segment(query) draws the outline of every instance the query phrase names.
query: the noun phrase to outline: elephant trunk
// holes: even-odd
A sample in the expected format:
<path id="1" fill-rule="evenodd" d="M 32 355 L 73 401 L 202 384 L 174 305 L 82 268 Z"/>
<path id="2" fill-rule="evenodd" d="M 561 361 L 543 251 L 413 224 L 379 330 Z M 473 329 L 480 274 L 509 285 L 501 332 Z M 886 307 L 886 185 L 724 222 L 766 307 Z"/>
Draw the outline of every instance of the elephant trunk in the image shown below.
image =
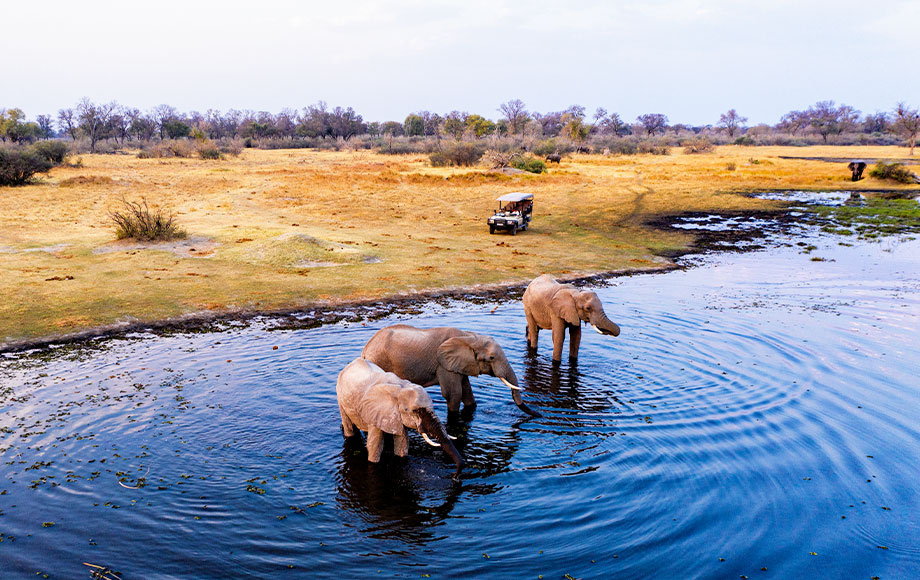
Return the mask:
<path id="1" fill-rule="evenodd" d="M 442 449 L 452 460 L 456 466 L 456 470 L 453 475 L 456 480 L 465 464 L 464 460 L 453 444 L 443 425 L 431 410 L 426 409 L 422 409 L 418 411 L 420 419 L 419 431 L 435 439 L 440 445 Z"/>
<path id="2" fill-rule="evenodd" d="M 542 417 L 541 414 L 529 408 L 523 401 L 517 379 L 510 365 L 506 362 L 501 365 L 493 365 L 493 375 L 500 379 L 506 386 L 510 387 L 513 399 L 516 405 L 524 412 L 534 417 Z"/>
<path id="3" fill-rule="evenodd" d="M 606 335 L 617 336 L 620 334 L 620 329 L 618 325 L 613 322 L 603 313 L 597 313 L 589 322 L 591 325 L 598 333 Z"/>

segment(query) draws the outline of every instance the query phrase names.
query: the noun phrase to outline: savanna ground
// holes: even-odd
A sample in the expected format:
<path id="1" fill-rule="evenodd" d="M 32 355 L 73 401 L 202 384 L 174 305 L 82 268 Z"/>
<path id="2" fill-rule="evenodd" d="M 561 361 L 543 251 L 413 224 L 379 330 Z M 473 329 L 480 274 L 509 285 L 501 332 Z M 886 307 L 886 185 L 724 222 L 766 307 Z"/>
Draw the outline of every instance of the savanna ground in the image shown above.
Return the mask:
<path id="1" fill-rule="evenodd" d="M 757 147 L 721 146 L 711 153 L 625 156 L 575 155 L 541 175 L 506 175 L 479 168 L 431 168 L 426 156 L 389 156 L 366 152 L 321 152 L 309 150 L 245 150 L 239 157 L 221 160 L 140 159 L 132 155 L 83 155 L 81 167 L 60 166 L 35 185 L 0 190 L 0 345 L 127 322 L 161 320 L 201 312 L 268 311 L 308 307 L 319 302 L 346 302 L 428 290 L 526 281 L 542 273 L 567 276 L 608 271 L 659 268 L 669 263 L 661 254 L 687 248 L 693 241 L 692 233 L 659 231 L 644 224 L 657 218 L 687 211 L 740 211 L 776 208 L 774 203 L 737 194 L 760 190 L 860 190 L 908 188 L 869 178 L 851 184 L 845 163 L 780 157 L 905 159 L 906 149 L 894 147 Z M 117 240 L 109 214 L 123 198 L 171 209 L 190 238 L 169 244 L 145 245 Z M 514 237 L 505 234 L 490 236 L 485 221 L 500 194 L 522 190 L 535 193 L 535 212 L 531 229 Z"/>

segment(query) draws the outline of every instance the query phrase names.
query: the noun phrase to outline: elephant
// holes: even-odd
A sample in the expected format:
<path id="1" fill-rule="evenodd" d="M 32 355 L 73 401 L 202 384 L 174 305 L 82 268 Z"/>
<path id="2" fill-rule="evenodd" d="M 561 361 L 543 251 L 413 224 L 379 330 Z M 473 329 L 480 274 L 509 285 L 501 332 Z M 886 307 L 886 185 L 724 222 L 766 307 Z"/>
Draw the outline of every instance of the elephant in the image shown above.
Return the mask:
<path id="1" fill-rule="evenodd" d="M 848 164 L 848 169 L 850 169 L 852 173 L 851 181 L 858 181 L 862 179 L 862 175 L 867 166 L 866 162 L 862 161 L 858 161 L 854 160 Z"/>
<path id="2" fill-rule="evenodd" d="M 408 440 L 407 427 L 418 431 L 429 444 L 441 447 L 456 465 L 455 480 L 459 475 L 465 462 L 453 444 L 444 427 L 435 414 L 431 398 L 422 387 L 386 371 L 369 361 L 359 358 L 349 363 L 338 375 L 336 390 L 345 438 L 355 435 L 355 428 L 368 433 L 366 445 L 370 462 L 379 463 L 383 448 L 383 433 L 394 435 L 394 451 L 397 456 L 404 457 L 408 456 Z M 439 443 L 434 443 L 430 437 L 434 437 Z"/>
<path id="3" fill-rule="evenodd" d="M 562 156 L 558 153 L 551 153 L 546 156 L 546 161 L 549 162 L 560 163 L 562 158 Z"/>
<path id="4" fill-rule="evenodd" d="M 438 384 L 447 403 L 448 411 L 454 413 L 460 410 L 461 402 L 467 408 L 473 409 L 476 404 L 468 377 L 484 374 L 496 377 L 512 390 L 513 400 L 519 408 L 530 415 L 537 417 L 542 416 L 527 407 L 522 399 L 516 376 L 500 346 L 491 337 L 450 327 L 422 329 L 403 324 L 397 324 L 379 330 L 366 344 L 362 353 L 362 357 L 407 380 L 426 387 Z"/>
<path id="5" fill-rule="evenodd" d="M 536 352 L 538 344 L 538 334 L 540 329 L 552 329 L 553 345 L 553 362 L 560 362 L 566 327 L 570 336 L 569 358 L 572 362 L 577 360 L 581 337 L 581 322 L 587 322 L 600 334 L 615 336 L 620 335 L 620 327 L 607 318 L 600 300 L 593 291 L 581 291 L 569 284 L 561 284 L 549 275 L 544 274 L 533 280 L 528 286 L 523 295 L 523 303 L 527 324 L 526 333 L 529 350 Z"/>

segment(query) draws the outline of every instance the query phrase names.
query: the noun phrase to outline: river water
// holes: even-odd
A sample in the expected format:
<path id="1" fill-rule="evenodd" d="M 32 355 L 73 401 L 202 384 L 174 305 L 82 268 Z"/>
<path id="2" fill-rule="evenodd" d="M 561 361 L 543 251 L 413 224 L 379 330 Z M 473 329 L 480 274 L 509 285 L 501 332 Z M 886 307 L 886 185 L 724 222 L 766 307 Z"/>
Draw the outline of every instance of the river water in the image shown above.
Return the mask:
<path id="1" fill-rule="evenodd" d="M 552 366 L 550 332 L 541 333 L 539 353 L 527 355 L 522 306 L 514 301 L 425 306 L 420 314 L 301 330 L 273 330 L 270 319 L 207 333 L 139 334 L 0 358 L 0 565 L 1 578 L 80 578 L 108 568 L 124 578 L 432 577 L 553 578 L 920 578 L 920 358 L 917 353 L 920 312 L 920 241 L 889 238 L 873 244 L 802 229 L 796 238 L 773 236 L 764 251 L 685 257 L 686 270 L 617 278 L 595 289 L 623 333 L 617 338 L 584 333 L 579 364 Z M 362 445 L 342 438 L 334 388 L 336 376 L 376 330 L 397 321 L 424 326 L 452 325 L 492 335 L 501 343 L 524 388 L 525 401 L 545 416 L 531 419 L 514 406 L 507 388 L 491 377 L 473 378 L 479 408 L 448 427 L 468 463 L 460 483 L 452 483 L 450 460 L 412 434 L 408 461 L 386 454 L 380 466 L 368 465 Z M 447 415 L 437 387 L 430 389 L 440 417 Z"/>

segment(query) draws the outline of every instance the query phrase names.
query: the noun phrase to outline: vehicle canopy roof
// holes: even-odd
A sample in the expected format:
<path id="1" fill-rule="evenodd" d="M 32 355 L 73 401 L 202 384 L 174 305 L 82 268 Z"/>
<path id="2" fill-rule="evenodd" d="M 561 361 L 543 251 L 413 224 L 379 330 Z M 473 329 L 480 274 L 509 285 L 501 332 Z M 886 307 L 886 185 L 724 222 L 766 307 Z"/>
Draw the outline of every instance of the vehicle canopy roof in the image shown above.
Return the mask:
<path id="1" fill-rule="evenodd" d="M 500 196 L 496 201 L 505 202 L 517 202 L 529 200 L 533 200 L 533 194 L 524 192 L 513 192 Z"/>

